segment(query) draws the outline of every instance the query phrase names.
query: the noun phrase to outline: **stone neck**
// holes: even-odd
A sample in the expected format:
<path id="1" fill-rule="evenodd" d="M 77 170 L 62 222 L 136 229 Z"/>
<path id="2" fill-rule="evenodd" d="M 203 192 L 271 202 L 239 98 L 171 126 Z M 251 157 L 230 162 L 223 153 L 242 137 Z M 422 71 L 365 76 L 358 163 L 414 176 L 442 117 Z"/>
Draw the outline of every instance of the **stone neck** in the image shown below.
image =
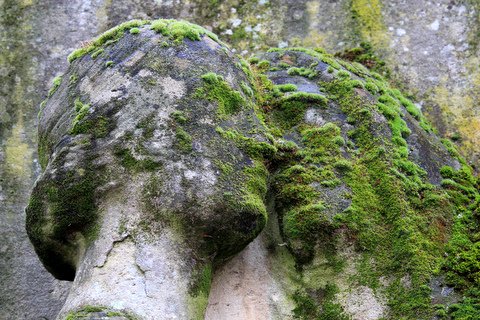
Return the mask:
<path id="1" fill-rule="evenodd" d="M 125 204 L 110 206 L 104 210 L 102 227 L 96 240 L 88 246 L 80 258 L 74 282 L 66 302 L 57 319 L 62 320 L 69 314 L 90 309 L 109 308 L 111 314 L 125 312 L 140 319 L 198 319 L 203 318 L 209 293 L 195 294 L 194 286 L 198 281 L 199 275 L 205 267 L 209 270 L 209 265 L 205 264 L 201 265 L 193 259 L 189 249 L 179 235 L 167 227 L 163 228 L 160 234 L 155 236 L 138 234 L 140 232 L 129 232 L 129 225 L 142 215 L 134 209 L 124 216 L 121 208 L 125 208 Z M 125 224 L 125 217 L 129 219 Z"/>

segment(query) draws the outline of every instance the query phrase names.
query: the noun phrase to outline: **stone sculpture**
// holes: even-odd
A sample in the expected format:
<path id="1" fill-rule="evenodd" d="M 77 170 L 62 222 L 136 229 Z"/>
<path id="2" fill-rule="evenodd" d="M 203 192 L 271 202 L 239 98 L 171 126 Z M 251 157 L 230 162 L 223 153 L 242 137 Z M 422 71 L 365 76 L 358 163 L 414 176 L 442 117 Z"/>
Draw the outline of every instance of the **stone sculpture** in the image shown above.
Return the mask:
<path id="1" fill-rule="evenodd" d="M 279 234 L 261 243 L 271 262 L 284 258 L 288 267 L 271 272 L 281 297 L 269 303 L 270 311 L 255 318 L 281 318 L 378 319 L 386 317 L 429 318 L 433 313 L 430 280 L 435 277 L 442 288 L 460 279 L 471 281 L 457 267 L 459 255 L 440 261 L 443 251 L 460 250 L 449 238 L 470 237 L 467 225 L 478 220 L 479 197 L 471 170 L 449 142 L 440 140 L 416 106 L 378 74 L 359 64 L 337 59 L 320 49 L 273 49 L 248 63 L 235 55 L 215 35 L 196 25 L 176 20 L 133 20 L 111 29 L 69 56 L 70 67 L 63 77 L 57 78 L 40 112 L 39 155 L 43 171 L 32 192 L 27 210 L 27 232 L 45 267 L 59 279 L 75 281 L 59 317 L 70 319 L 113 317 L 149 319 L 203 319 L 207 305 L 213 271 L 255 239 L 268 222 L 268 230 Z M 459 302 L 461 312 L 469 312 L 468 301 L 451 294 L 439 303 Z M 282 256 L 276 254 L 286 245 L 290 252 Z M 221 318 L 222 312 L 206 312 Z M 283 313 L 289 303 L 295 305 Z"/>

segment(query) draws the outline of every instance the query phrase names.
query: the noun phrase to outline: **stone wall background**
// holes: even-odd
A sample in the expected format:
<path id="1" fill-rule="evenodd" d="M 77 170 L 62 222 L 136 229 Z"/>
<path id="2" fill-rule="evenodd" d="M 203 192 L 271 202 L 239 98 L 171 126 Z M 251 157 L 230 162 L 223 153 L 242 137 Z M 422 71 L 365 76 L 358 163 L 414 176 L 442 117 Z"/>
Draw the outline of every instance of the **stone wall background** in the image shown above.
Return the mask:
<path id="1" fill-rule="evenodd" d="M 463 151 L 473 165 L 478 167 L 480 152 L 480 106 L 478 102 L 480 97 L 480 2 L 476 0 L 445 0 L 427 1 L 405 0 L 384 1 L 376 0 L 333 0 L 311 1 L 283 0 L 199 0 L 195 1 L 163 0 L 0 0 L 0 121 L 0 319 L 53 319 L 64 301 L 69 284 L 56 281 L 40 265 L 24 231 L 24 210 L 31 188 L 40 170 L 36 153 L 36 122 L 39 103 L 44 99 L 53 78 L 67 69 L 66 56 L 74 49 L 98 34 L 123 21 L 135 18 L 183 18 L 211 29 L 245 56 L 271 46 L 321 46 L 332 52 L 356 46 L 362 41 L 369 41 L 378 55 L 387 61 L 393 72 L 393 77 L 418 98 L 418 103 L 434 123 L 443 136 L 458 138 Z"/>

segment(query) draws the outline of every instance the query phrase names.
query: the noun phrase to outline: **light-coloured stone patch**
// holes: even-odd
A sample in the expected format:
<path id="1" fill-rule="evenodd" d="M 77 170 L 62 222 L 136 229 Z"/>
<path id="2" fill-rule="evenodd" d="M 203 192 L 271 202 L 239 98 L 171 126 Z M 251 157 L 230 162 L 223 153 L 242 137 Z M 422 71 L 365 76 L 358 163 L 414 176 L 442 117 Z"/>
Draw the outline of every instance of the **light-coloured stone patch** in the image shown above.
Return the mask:
<path id="1" fill-rule="evenodd" d="M 323 126 L 326 122 L 321 115 L 321 114 L 317 109 L 311 108 L 309 110 L 308 108 L 305 114 L 304 120 L 309 124 L 320 126 Z"/>
<path id="2" fill-rule="evenodd" d="M 135 314 L 146 320 L 156 320 L 158 315 L 162 314 L 162 319 L 188 319 L 188 283 L 189 279 L 188 270 L 184 264 L 189 262 L 178 249 L 179 244 L 174 240 L 175 236 L 165 229 L 156 239 L 146 239 L 134 237 L 127 232 L 119 236 L 119 225 L 121 221 L 122 214 L 113 215 L 107 212 L 106 218 L 103 222 L 101 238 L 97 240 L 94 247 L 83 258 L 71 292 L 65 305 L 58 318 L 62 319 L 68 311 L 86 305 L 108 305 L 115 309 L 122 310 L 135 310 Z M 126 219 L 133 218 L 136 222 L 139 214 L 131 204 L 126 206 L 133 208 L 132 212 L 125 213 Z M 107 207 L 109 211 L 126 207 L 112 205 Z M 126 226 L 127 230 L 132 227 Z"/>
<path id="3" fill-rule="evenodd" d="M 89 101 L 81 101 L 85 104 L 89 104 L 92 106 L 96 104 L 105 104 L 114 99 L 119 97 L 123 94 L 122 89 L 126 89 L 130 86 L 131 82 L 129 78 L 116 71 L 112 69 L 108 69 L 101 75 L 104 81 L 98 81 L 98 79 L 92 81 L 90 78 L 86 77 L 81 80 L 80 86 L 80 90 L 84 92 L 89 94 Z"/>
<path id="4" fill-rule="evenodd" d="M 159 83 L 162 87 L 163 91 L 167 94 L 170 99 L 178 99 L 182 98 L 185 94 L 186 90 L 186 87 L 184 81 L 178 81 L 170 77 L 160 78 Z"/>
<path id="5" fill-rule="evenodd" d="M 361 286 L 356 288 L 350 292 L 346 295 L 345 302 L 343 306 L 345 311 L 352 316 L 352 320 L 376 320 L 384 317 L 386 313 L 386 309 L 384 303 L 377 298 L 371 288 L 365 286 Z"/>
<path id="6" fill-rule="evenodd" d="M 145 53 L 141 51 L 136 51 L 125 63 L 124 61 L 124 66 L 129 67 L 133 66 L 134 65 L 145 56 Z"/>
<path id="7" fill-rule="evenodd" d="M 205 316 L 205 320 L 222 320 L 226 319 L 239 320 L 256 320 L 293 319 L 290 311 L 292 307 L 280 285 L 273 276 L 264 239 L 260 235 L 239 254 L 218 270 L 214 276 L 207 309 Z"/>

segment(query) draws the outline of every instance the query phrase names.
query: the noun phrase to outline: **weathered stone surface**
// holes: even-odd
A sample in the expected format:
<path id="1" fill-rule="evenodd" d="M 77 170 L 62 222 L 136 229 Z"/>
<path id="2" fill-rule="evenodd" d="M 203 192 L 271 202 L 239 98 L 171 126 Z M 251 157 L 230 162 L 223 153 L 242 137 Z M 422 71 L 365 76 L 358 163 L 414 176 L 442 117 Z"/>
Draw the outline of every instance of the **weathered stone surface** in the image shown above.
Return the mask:
<path id="1" fill-rule="evenodd" d="M 240 253 L 218 269 L 215 273 L 209 298 L 209 302 L 205 316 L 206 320 L 229 319 L 293 319 L 294 304 L 290 297 L 298 288 L 298 276 L 295 271 L 294 261 L 287 249 L 280 233 L 278 221 L 272 206 L 272 198 L 269 197 L 270 206 L 268 223 L 264 231 Z"/>

